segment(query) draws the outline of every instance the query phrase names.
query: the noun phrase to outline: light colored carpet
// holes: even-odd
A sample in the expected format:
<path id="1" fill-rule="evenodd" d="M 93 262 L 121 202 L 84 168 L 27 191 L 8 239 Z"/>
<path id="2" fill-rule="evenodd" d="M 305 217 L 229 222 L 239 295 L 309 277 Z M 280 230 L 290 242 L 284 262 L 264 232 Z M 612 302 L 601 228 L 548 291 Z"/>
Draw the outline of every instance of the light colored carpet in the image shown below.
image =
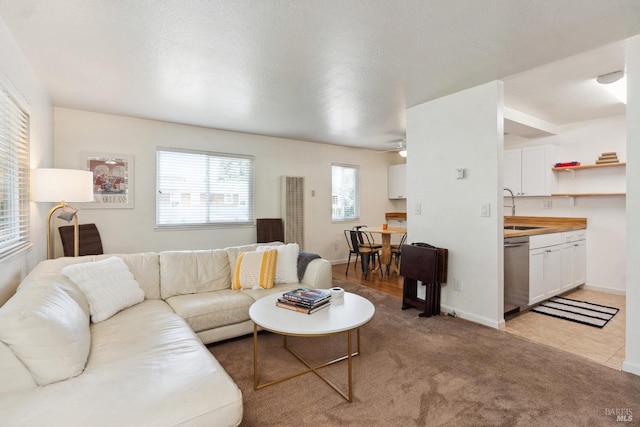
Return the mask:
<path id="1" fill-rule="evenodd" d="M 353 359 L 354 402 L 349 404 L 312 373 L 257 391 L 253 391 L 253 342 L 250 336 L 209 346 L 211 351 L 242 390 L 244 403 L 243 426 L 582 426 L 622 425 L 616 419 L 615 410 L 632 412 L 634 425 L 640 418 L 640 377 L 599 365 L 584 358 L 526 340 L 510 334 L 445 315 L 421 319 L 415 309 L 401 310 L 400 298 L 347 282 L 334 280 L 334 285 L 369 298 L 376 307 L 375 317 L 361 329 L 362 354 Z M 298 370 L 302 367 L 282 346 L 282 337 L 265 332 L 259 335 L 260 369 L 264 381 Z M 325 338 L 294 338 L 290 341 L 301 353 L 318 359 L 346 353 L 346 335 Z M 347 366 L 345 362 L 324 369 L 331 380 L 346 389 Z"/>

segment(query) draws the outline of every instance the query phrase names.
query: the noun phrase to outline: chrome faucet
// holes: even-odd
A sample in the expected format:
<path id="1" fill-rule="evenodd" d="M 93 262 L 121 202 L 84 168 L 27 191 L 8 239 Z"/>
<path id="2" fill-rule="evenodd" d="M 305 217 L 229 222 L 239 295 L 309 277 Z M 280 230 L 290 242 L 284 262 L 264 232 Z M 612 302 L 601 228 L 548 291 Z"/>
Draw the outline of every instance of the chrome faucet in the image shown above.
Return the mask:
<path id="1" fill-rule="evenodd" d="M 503 190 L 509 192 L 511 196 L 511 216 L 515 216 L 515 210 L 516 210 L 514 194 L 512 190 L 508 188 L 504 188 Z M 510 206 L 506 206 L 504 207 L 508 207 Z"/>

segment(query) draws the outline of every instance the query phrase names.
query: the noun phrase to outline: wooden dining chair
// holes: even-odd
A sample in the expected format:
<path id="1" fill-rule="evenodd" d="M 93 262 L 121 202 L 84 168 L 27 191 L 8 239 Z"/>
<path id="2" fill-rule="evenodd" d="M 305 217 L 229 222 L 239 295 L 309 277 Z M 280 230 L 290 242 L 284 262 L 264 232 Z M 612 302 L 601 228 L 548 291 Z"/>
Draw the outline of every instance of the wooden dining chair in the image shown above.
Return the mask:
<path id="1" fill-rule="evenodd" d="M 367 234 L 359 230 L 348 230 L 350 237 L 352 246 L 356 252 L 361 258 L 361 265 L 364 278 L 366 281 L 370 267 L 371 268 L 375 268 L 376 262 L 376 256 L 378 259 L 378 263 L 380 262 L 379 249 L 371 247 L 371 242 Z M 383 273 L 381 267 L 380 269 L 381 276 Z M 363 240 L 363 244 L 359 243 Z"/>

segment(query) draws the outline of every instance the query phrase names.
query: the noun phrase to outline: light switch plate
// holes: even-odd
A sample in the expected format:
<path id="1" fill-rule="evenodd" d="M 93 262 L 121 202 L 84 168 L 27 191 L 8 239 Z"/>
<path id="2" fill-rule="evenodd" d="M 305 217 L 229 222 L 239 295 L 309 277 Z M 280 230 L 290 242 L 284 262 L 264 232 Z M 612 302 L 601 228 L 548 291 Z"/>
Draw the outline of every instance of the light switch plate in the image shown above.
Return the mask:
<path id="1" fill-rule="evenodd" d="M 421 203 L 416 203 L 414 207 L 414 214 L 417 215 L 421 215 Z"/>
<path id="2" fill-rule="evenodd" d="M 481 211 L 480 216 L 483 217 L 490 217 L 490 203 L 482 203 L 481 206 Z"/>

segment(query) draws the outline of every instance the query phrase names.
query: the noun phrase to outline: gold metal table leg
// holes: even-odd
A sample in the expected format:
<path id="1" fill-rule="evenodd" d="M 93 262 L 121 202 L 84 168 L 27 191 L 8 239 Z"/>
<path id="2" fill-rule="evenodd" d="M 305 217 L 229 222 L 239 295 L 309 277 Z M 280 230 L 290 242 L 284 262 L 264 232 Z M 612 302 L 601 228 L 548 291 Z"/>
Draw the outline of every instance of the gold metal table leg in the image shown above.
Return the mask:
<path id="1" fill-rule="evenodd" d="M 360 329 L 356 327 L 356 351 L 353 352 L 352 336 L 351 334 L 352 330 L 346 331 L 347 337 L 347 355 L 334 359 L 316 366 L 313 366 L 298 353 L 289 346 L 287 340 L 287 335 L 283 335 L 283 347 L 288 351 L 307 367 L 307 369 L 291 375 L 285 376 L 259 385 L 258 362 L 258 354 L 257 325 L 254 324 L 254 333 L 253 337 L 254 351 L 254 390 L 258 390 L 312 372 L 322 380 L 341 396 L 351 404 L 353 396 L 352 387 L 352 369 L 352 358 L 360 354 Z M 348 392 L 346 393 L 339 388 L 320 373 L 319 369 L 339 362 L 347 359 L 348 371 Z"/>

